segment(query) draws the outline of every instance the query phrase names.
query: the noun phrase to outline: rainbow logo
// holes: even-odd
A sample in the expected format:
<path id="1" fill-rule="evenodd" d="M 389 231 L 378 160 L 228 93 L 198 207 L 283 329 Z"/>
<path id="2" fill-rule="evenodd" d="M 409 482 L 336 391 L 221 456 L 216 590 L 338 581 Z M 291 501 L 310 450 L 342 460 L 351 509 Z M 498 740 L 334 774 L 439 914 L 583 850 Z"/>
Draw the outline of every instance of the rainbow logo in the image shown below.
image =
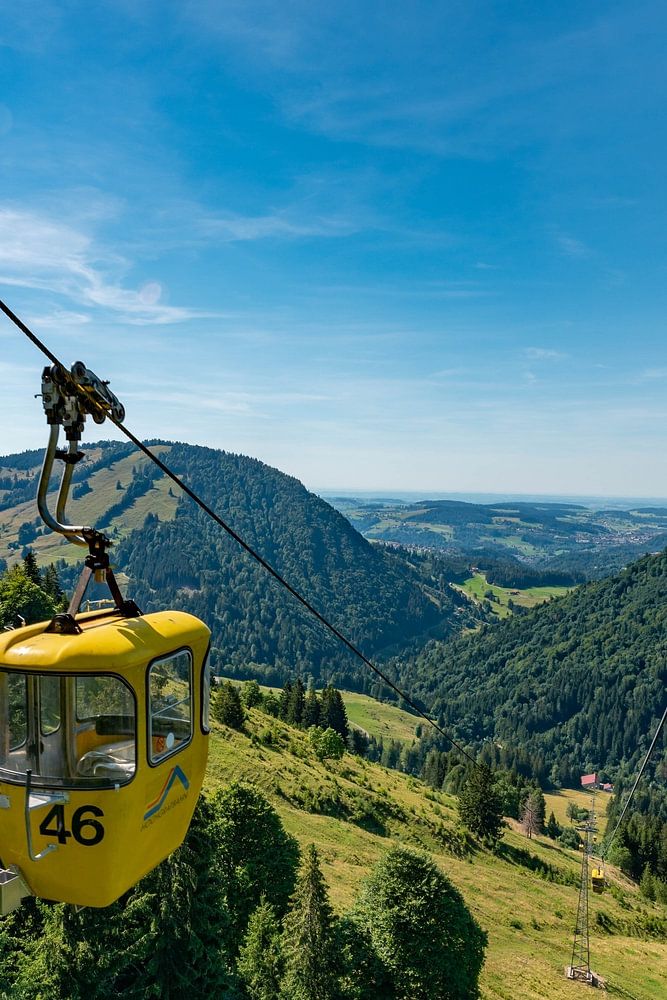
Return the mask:
<path id="1" fill-rule="evenodd" d="M 171 770 L 164 784 L 162 789 L 156 799 L 148 805 L 147 810 L 144 816 L 144 822 L 160 811 L 172 788 L 176 781 L 179 780 L 186 791 L 189 789 L 189 782 L 186 776 L 179 766 L 175 766 Z"/>

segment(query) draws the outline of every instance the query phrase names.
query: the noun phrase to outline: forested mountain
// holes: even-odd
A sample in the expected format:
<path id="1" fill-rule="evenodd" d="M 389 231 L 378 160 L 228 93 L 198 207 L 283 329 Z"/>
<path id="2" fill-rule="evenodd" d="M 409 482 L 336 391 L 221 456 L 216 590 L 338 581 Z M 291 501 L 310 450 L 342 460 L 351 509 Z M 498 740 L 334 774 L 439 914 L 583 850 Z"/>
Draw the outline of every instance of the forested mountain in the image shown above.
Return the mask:
<path id="1" fill-rule="evenodd" d="M 266 559 L 367 652 L 376 653 L 390 646 L 402 646 L 431 629 L 449 631 L 456 607 L 456 593 L 443 588 L 437 602 L 423 592 L 418 575 L 398 555 L 372 546 L 326 503 L 306 490 L 297 480 L 250 458 L 176 444 L 169 454 L 170 465 Z M 173 604 L 202 616 L 213 629 L 217 663 L 241 668 L 250 661 L 265 666 L 261 676 L 272 678 L 271 667 L 322 674 L 334 672 L 338 681 L 353 679 L 358 670 L 341 649 L 308 614 L 204 514 L 185 498 L 177 507 L 175 520 L 165 523 L 149 515 L 142 529 L 131 534 L 118 548 L 118 559 L 132 580 L 131 591 L 141 606 Z"/>
<path id="2" fill-rule="evenodd" d="M 223 532 L 153 466 L 130 446 L 104 443 L 89 446 L 86 461 L 76 468 L 70 517 L 102 527 L 117 541 L 112 551 L 113 563 L 130 577 L 127 591 L 145 611 L 171 606 L 190 611 L 205 619 L 212 630 L 215 668 L 276 683 L 295 671 L 359 687 L 359 669 L 342 647 Z M 476 610 L 423 560 L 408 562 L 403 554 L 367 542 L 342 515 L 294 479 L 256 460 L 207 448 L 162 442 L 156 445 L 168 462 L 240 535 L 368 654 L 403 649 L 432 635 L 444 636 L 476 621 Z M 0 514 L 0 541 L 10 561 L 31 545 L 40 562 L 59 559 L 67 550 L 53 534 L 41 532 L 33 503 L 40 452 L 0 460 L 5 489 Z M 72 585 L 76 569 L 58 564 L 64 586 Z"/>
<path id="3" fill-rule="evenodd" d="M 395 664 L 396 674 L 424 699 L 457 734 L 476 743 L 491 739 L 502 749 L 520 748 L 531 757 L 536 777 L 576 785 L 582 773 L 604 769 L 615 777 L 636 766 L 663 711 L 667 678 L 667 553 L 642 558 L 615 577 L 585 585 L 573 593 L 494 627 L 483 626 L 478 632 L 447 643 L 434 642 L 407 664 Z M 667 775 L 667 734 L 656 754 L 658 774 Z"/>

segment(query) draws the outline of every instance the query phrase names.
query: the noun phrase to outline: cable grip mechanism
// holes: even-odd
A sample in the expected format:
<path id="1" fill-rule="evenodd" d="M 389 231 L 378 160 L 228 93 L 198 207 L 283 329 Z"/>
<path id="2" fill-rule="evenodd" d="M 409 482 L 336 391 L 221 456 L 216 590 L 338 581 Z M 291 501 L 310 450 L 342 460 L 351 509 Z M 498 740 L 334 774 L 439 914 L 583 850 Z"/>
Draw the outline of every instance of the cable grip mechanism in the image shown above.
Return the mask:
<path id="1" fill-rule="evenodd" d="M 112 543 L 105 535 L 90 526 L 67 524 L 66 509 L 74 467 L 84 456 L 78 447 L 83 432 L 86 416 L 90 414 L 96 423 L 101 424 L 108 417 L 117 422 L 123 422 L 125 415 L 124 407 L 109 388 L 109 383 L 101 379 L 80 361 L 76 361 L 69 370 L 58 365 L 46 366 L 42 371 L 41 398 L 50 432 L 39 480 L 37 501 L 40 517 L 50 529 L 65 536 L 69 541 L 89 548 L 92 555 L 93 547 L 107 549 Z M 54 516 L 48 508 L 48 490 L 55 459 L 64 463 Z M 69 443 L 65 451 L 58 448 L 58 439 L 61 426 Z"/>

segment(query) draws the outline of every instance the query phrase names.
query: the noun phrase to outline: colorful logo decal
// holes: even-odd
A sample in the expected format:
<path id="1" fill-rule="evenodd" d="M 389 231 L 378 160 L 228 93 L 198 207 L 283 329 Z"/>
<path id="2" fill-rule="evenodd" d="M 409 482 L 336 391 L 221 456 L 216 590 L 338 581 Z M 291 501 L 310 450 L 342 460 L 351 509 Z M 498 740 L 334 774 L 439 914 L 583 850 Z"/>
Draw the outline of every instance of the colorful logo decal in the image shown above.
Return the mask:
<path id="1" fill-rule="evenodd" d="M 154 801 L 150 803 L 144 816 L 144 822 L 160 811 L 171 790 L 178 778 L 186 792 L 189 788 L 189 780 L 179 766 L 175 766 L 171 770 L 160 793 Z"/>

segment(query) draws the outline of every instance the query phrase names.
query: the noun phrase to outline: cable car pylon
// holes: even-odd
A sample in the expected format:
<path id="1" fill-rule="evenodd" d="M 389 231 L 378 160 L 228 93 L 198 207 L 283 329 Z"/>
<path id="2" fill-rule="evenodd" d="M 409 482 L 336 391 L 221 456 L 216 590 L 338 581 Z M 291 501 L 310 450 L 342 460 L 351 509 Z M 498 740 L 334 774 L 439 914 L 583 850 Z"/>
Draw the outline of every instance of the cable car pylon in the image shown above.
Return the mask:
<path id="1" fill-rule="evenodd" d="M 574 932 L 571 963 L 566 969 L 566 978 L 583 982 L 592 986 L 600 986 L 600 978 L 590 969 L 589 914 L 589 859 L 593 850 L 594 837 L 597 830 L 595 811 L 595 790 L 593 790 L 591 808 L 587 823 L 576 828 L 584 837 L 577 914 Z"/>

